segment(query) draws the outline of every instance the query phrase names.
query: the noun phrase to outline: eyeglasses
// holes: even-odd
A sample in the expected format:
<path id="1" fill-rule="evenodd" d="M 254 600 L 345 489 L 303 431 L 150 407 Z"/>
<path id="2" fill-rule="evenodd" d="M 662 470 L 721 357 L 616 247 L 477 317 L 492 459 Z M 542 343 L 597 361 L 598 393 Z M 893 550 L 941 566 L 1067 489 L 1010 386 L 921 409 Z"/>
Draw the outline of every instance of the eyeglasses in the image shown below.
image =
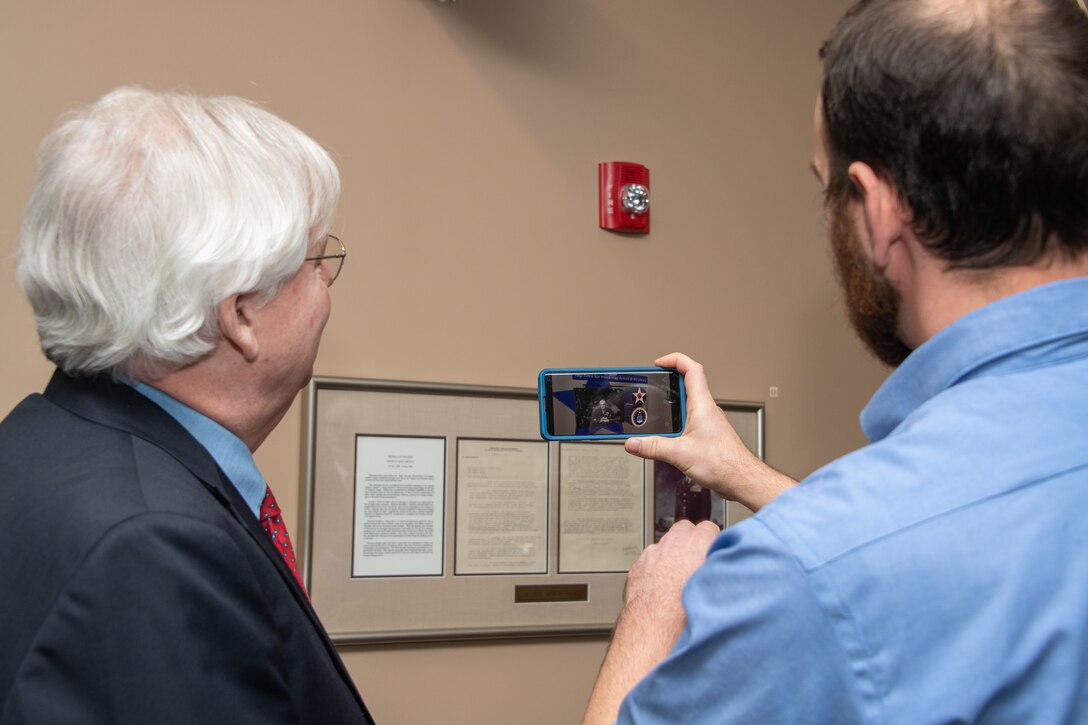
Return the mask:
<path id="1" fill-rule="evenodd" d="M 327 235 L 322 255 L 307 258 L 303 261 L 322 261 L 322 267 L 327 277 L 326 286 L 331 286 L 338 276 L 342 268 L 347 253 L 344 245 L 338 237 L 331 235 Z M 337 260 L 334 262 L 324 260 Z"/>

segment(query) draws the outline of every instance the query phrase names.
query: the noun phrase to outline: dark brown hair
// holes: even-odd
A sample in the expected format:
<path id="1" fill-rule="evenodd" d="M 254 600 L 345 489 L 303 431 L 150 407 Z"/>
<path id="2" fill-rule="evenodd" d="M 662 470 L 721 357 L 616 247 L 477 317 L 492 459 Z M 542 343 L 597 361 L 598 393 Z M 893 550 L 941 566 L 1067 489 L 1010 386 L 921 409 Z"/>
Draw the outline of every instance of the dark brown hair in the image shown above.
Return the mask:
<path id="1" fill-rule="evenodd" d="M 825 64 L 822 101 L 831 167 L 828 195 L 853 193 L 846 172 L 849 163 L 861 160 L 894 184 L 913 213 L 913 229 L 932 251 L 956 267 L 982 269 L 1035 262 L 1055 252 L 1073 258 L 1088 250 L 1088 18 L 1074 0 L 970 0 L 931 2 L 924 0 L 861 0 L 846 14 L 819 53 Z"/>

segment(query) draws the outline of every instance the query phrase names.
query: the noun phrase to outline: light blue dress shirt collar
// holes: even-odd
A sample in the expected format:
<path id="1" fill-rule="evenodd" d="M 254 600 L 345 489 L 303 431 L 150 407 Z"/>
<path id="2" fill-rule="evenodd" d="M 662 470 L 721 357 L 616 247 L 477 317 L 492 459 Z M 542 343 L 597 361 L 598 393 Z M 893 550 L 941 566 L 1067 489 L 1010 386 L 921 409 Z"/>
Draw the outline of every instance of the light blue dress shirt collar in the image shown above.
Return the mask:
<path id="1" fill-rule="evenodd" d="M 943 390 L 985 371 L 991 372 L 1004 366 L 1023 367 L 1031 365 L 1032 361 L 1054 355 L 1054 347 L 1080 347 L 1088 345 L 1088 306 L 1083 305 L 1088 293 L 1088 278 L 1082 277 L 1041 286 L 997 301 L 961 317 L 915 350 L 887 379 L 861 413 L 861 426 L 872 443 L 883 439 L 920 406 Z"/>
<path id="2" fill-rule="evenodd" d="M 229 479 L 254 514 L 258 518 L 266 487 L 265 481 L 257 468 L 251 453 L 242 440 L 218 423 L 168 395 L 144 383 L 130 382 L 134 389 L 156 403 L 176 420 L 206 449 Z"/>

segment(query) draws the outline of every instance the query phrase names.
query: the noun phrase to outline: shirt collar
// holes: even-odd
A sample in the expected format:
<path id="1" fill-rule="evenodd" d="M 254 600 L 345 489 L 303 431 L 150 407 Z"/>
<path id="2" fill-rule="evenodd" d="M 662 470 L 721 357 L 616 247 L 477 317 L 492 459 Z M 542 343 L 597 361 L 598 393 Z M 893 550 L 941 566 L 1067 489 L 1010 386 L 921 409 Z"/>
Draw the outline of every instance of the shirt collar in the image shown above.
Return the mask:
<path id="1" fill-rule="evenodd" d="M 143 383 L 130 382 L 134 389 L 156 403 L 175 419 L 205 448 L 229 479 L 257 518 L 267 485 L 257 468 L 249 449 L 240 439 L 220 424 L 159 390 Z"/>
<path id="2" fill-rule="evenodd" d="M 885 437 L 922 404 L 942 391 L 962 381 L 987 372 L 1030 365 L 1055 347 L 1069 346 L 1072 337 L 1079 346 L 1088 348 L 1088 276 L 1040 286 L 999 300 L 961 317 L 920 346 L 886 380 L 861 413 L 861 425 L 870 441 L 877 441 Z M 1028 356 L 1023 353 L 1034 348 L 1038 354 Z"/>

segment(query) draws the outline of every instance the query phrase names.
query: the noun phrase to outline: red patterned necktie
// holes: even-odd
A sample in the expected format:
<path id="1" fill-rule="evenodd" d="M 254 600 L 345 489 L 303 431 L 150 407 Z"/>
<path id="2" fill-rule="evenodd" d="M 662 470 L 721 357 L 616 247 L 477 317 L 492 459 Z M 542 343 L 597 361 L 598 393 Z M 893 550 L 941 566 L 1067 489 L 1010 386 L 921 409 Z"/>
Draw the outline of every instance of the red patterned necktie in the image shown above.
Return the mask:
<path id="1" fill-rule="evenodd" d="M 299 571 L 291 542 L 285 525 L 281 516 L 280 509 L 270 488 L 266 484 L 266 489 L 260 510 L 259 522 L 261 527 L 270 537 L 275 547 L 281 555 L 305 594 L 306 589 Z"/>

